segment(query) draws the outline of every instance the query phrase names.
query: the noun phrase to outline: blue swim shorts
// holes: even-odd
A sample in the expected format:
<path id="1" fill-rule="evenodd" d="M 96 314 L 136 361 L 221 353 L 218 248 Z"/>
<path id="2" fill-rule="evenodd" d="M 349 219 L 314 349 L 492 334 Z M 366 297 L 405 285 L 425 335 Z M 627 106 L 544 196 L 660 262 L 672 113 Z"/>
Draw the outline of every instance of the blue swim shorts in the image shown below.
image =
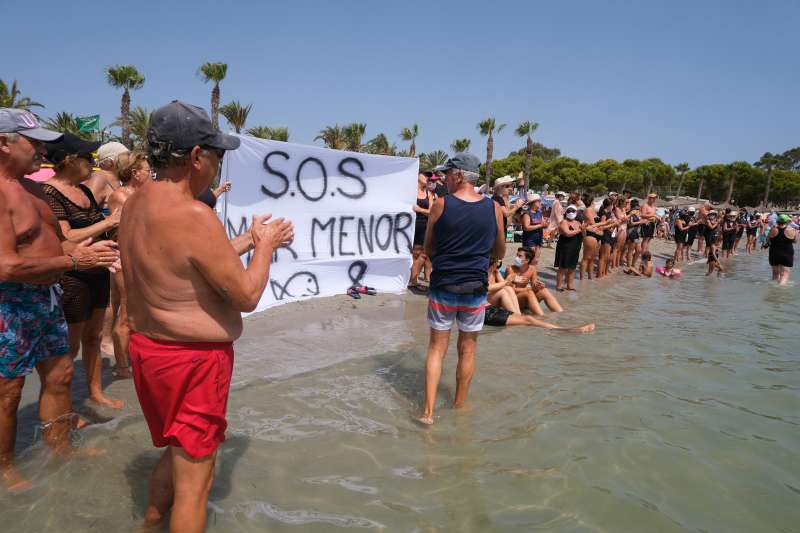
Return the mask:
<path id="1" fill-rule="evenodd" d="M 69 346 L 67 328 L 60 297 L 60 289 L 57 285 L 51 286 L 22 283 L 4 282 L 0 284 L 0 377 L 12 379 L 28 375 L 39 362 L 69 353 Z"/>
<path id="2" fill-rule="evenodd" d="M 474 294 L 457 294 L 439 290 L 430 290 L 428 294 L 429 298 L 427 316 L 429 327 L 441 331 L 447 331 L 451 329 L 454 322 L 456 322 L 460 331 L 469 332 L 480 332 L 483 326 L 486 303 L 486 293 Z"/>

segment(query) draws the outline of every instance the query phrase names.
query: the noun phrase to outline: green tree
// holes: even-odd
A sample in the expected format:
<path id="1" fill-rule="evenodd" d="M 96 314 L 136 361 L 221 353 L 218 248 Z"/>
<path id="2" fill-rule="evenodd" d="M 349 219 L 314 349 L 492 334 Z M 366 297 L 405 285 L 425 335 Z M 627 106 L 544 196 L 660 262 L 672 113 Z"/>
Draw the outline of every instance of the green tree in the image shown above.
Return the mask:
<path id="1" fill-rule="evenodd" d="M 448 154 L 440 149 L 429 153 L 423 153 L 419 155 L 420 165 L 420 171 L 431 171 L 436 167 L 445 163 L 448 159 Z"/>
<path id="2" fill-rule="evenodd" d="M 215 129 L 219 129 L 218 121 L 220 98 L 220 90 L 219 83 L 226 77 L 228 65 L 222 62 L 207 62 L 199 67 L 198 74 L 204 83 L 213 82 L 214 86 L 211 93 L 211 118 L 212 124 Z"/>
<path id="3" fill-rule="evenodd" d="M 137 106 L 130 112 L 130 130 L 132 137 L 132 147 L 136 149 L 143 150 L 147 148 L 147 132 L 149 128 L 151 111 L 146 108 L 141 106 Z M 122 126 L 122 117 L 118 117 L 110 126 Z"/>
<path id="4" fill-rule="evenodd" d="M 321 130 L 318 136 L 316 136 L 314 140 L 322 140 L 326 147 L 339 150 L 344 150 L 347 145 L 347 140 L 344 132 L 344 128 L 337 124 L 334 126 L 328 126 Z"/>
<path id="5" fill-rule="evenodd" d="M 684 177 L 687 171 L 688 172 L 690 168 L 688 163 L 684 162 L 674 166 L 676 172 L 678 173 L 679 179 L 677 190 L 675 194 L 676 199 L 680 195 L 684 180 Z"/>
<path id="6" fill-rule="evenodd" d="M 345 149 L 350 151 L 361 152 L 363 148 L 362 140 L 366 131 L 366 124 L 362 123 L 356 123 L 354 122 L 343 127 L 343 134 L 345 138 Z"/>
<path id="7" fill-rule="evenodd" d="M 219 112 L 225 117 L 228 122 L 234 129 L 237 134 L 241 132 L 244 129 L 247 119 L 252 108 L 252 104 L 243 107 L 239 101 L 233 101 L 219 108 Z"/>
<path id="8" fill-rule="evenodd" d="M 16 79 L 12 83 L 10 89 L 6 83 L 0 78 L 0 107 L 9 108 L 21 109 L 29 111 L 33 107 L 37 107 L 44 108 L 44 105 L 33 100 L 29 97 L 20 95 Z"/>
<path id="9" fill-rule="evenodd" d="M 45 127 L 52 130 L 63 133 L 70 133 L 87 140 L 93 139 L 93 134 L 89 132 L 81 132 L 75 116 L 71 113 L 65 111 L 57 113 L 55 117 L 43 121 Z"/>
<path id="10" fill-rule="evenodd" d="M 767 175 L 765 190 L 762 204 L 765 208 L 769 208 L 769 197 L 773 174 L 773 170 L 780 161 L 780 158 L 770 152 L 766 152 L 755 164 L 755 166 L 766 169 Z"/>
<path id="11" fill-rule="evenodd" d="M 469 149 L 471 142 L 470 138 L 463 138 L 459 139 L 455 139 L 450 146 L 454 153 L 467 152 Z"/>
<path id="12" fill-rule="evenodd" d="M 735 186 L 739 177 L 746 178 L 749 174 L 752 167 L 750 164 L 744 161 L 736 161 L 727 165 L 727 173 L 729 181 L 728 186 L 728 190 L 725 201 L 726 203 L 731 204 L 733 199 L 733 195 Z"/>
<path id="13" fill-rule="evenodd" d="M 289 132 L 288 127 L 255 126 L 250 128 L 246 132 L 246 134 L 259 138 L 279 141 L 288 142 L 289 138 Z"/>
<path id="14" fill-rule="evenodd" d="M 538 122 L 524 121 L 516 128 L 515 133 L 520 137 L 526 137 L 526 152 L 524 169 L 523 190 L 527 191 L 530 178 L 530 166 L 533 155 L 533 143 L 532 136 L 539 126 Z"/>
<path id="15" fill-rule="evenodd" d="M 402 140 L 411 142 L 409 150 L 410 157 L 414 157 L 416 154 L 416 149 L 415 140 L 419 134 L 419 130 L 418 126 L 415 122 L 410 128 L 403 128 L 401 131 L 400 136 Z"/>
<path id="16" fill-rule="evenodd" d="M 478 123 L 477 127 L 481 135 L 487 137 L 487 154 L 485 166 L 485 178 L 487 183 L 491 184 L 492 176 L 492 164 L 494 144 L 494 140 L 493 136 L 495 132 L 500 133 L 506 126 L 506 124 L 497 125 L 495 119 L 490 117 Z"/>
<path id="17" fill-rule="evenodd" d="M 121 138 L 124 145 L 131 148 L 130 129 L 130 104 L 131 102 L 130 91 L 139 89 L 145 84 L 145 77 L 138 71 L 134 65 L 116 65 L 105 69 L 106 81 L 113 87 L 123 89 L 123 94 L 121 100 L 120 114 L 122 119 L 122 134 Z"/>
<path id="18" fill-rule="evenodd" d="M 389 143 L 388 139 L 385 134 L 380 133 L 368 141 L 365 146 L 365 152 L 372 154 L 383 155 L 389 155 L 393 156 L 397 154 L 397 149 L 395 145 Z"/>

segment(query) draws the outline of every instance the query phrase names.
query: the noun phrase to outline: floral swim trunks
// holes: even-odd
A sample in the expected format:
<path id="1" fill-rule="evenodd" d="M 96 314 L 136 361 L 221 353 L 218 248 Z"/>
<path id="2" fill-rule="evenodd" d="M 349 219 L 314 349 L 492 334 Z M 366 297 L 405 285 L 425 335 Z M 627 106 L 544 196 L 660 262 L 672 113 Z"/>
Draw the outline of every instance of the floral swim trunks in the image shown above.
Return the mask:
<path id="1" fill-rule="evenodd" d="M 0 284 L 0 377 L 12 379 L 29 375 L 37 364 L 51 358 L 67 354 L 69 350 L 67 327 L 60 299 L 60 287 L 22 283 L 4 282 Z"/>

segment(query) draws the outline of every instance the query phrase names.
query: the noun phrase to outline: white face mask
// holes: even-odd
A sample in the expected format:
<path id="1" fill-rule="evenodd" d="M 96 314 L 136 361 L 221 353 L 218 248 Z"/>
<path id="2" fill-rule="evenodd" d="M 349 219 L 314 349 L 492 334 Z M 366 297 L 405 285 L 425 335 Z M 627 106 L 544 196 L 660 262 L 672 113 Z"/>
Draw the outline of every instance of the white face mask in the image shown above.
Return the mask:
<path id="1" fill-rule="evenodd" d="M 577 215 L 575 212 L 571 211 L 567 213 L 566 212 L 565 217 L 569 220 L 573 220 L 575 219 Z"/>
<path id="2" fill-rule="evenodd" d="M 522 265 L 522 259 L 518 256 L 517 255 L 514 259 L 513 263 L 515 267 L 521 267 Z"/>

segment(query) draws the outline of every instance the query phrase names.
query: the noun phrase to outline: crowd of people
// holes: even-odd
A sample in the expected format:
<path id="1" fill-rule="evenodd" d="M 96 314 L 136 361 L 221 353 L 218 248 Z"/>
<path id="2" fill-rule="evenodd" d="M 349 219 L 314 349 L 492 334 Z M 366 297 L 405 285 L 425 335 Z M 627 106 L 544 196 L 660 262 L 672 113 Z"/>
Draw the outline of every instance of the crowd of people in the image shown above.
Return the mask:
<path id="1" fill-rule="evenodd" d="M 101 341 L 104 317 L 111 308 L 116 377 L 132 379 L 154 446 L 166 449 L 150 477 L 150 499 L 145 515 L 146 525 L 155 525 L 169 516 L 171 531 L 202 531 L 218 447 L 225 439 L 227 400 L 233 364 L 233 343 L 243 332 L 241 313 L 254 310 L 265 288 L 274 251 L 294 240 L 293 225 L 286 220 L 254 215 L 249 231 L 230 240 L 212 208 L 229 183 L 211 189 L 226 151 L 238 149 L 239 138 L 218 132 L 203 109 L 176 101 L 158 109 L 151 115 L 147 152 L 131 151 L 117 142 L 102 144 L 43 129 L 34 115 L 17 109 L 0 109 L 0 474 L 7 489 L 20 490 L 31 485 L 14 466 L 17 414 L 26 377 L 36 369 L 41 381 L 39 408 L 44 441 L 57 455 L 74 455 L 68 432 L 87 423 L 73 413 L 70 393 L 74 360 L 80 353 L 86 374 L 89 401 L 111 408 L 122 408 L 122 401 L 104 395 L 101 376 Z M 654 236 L 675 234 L 676 254 L 658 273 L 677 276 L 674 263 L 689 260 L 695 238 L 699 254 L 708 253 L 709 272 L 724 271 L 719 258 L 733 254 L 746 232 L 747 252 L 752 254 L 759 239 L 769 246 L 774 278 L 785 284 L 792 262 L 798 222 L 783 214 L 717 213 L 708 203 L 696 211 L 672 211 L 674 228 L 663 228 L 666 217 L 657 214 L 655 193 L 642 204 L 628 191 L 612 193 L 597 203 L 591 194 L 559 193 L 546 209 L 539 193 L 512 198 L 513 178 L 498 178 L 491 196 L 478 184 L 480 161 L 470 153 L 458 153 L 432 172 L 418 175 L 411 286 L 426 285 L 430 334 L 425 370 L 425 402 L 419 422 L 432 425 L 442 365 L 454 324 L 459 331 L 454 407 L 464 406 L 473 374 L 477 338 L 484 325 L 537 327 L 580 332 L 593 331 L 594 323 L 568 328 L 542 321 L 545 311 L 561 313 L 560 292 L 575 290 L 575 279 L 601 279 L 620 267 L 630 275 L 651 277 L 654 269 L 650 244 Z M 555 242 L 556 283 L 553 292 L 539 276 L 543 247 Z M 39 170 L 44 160 L 53 164 L 53 176 L 43 185 L 25 177 Z M 510 265 L 503 265 L 507 244 L 519 232 L 519 246 Z M 239 256 L 252 253 L 246 268 Z"/>

